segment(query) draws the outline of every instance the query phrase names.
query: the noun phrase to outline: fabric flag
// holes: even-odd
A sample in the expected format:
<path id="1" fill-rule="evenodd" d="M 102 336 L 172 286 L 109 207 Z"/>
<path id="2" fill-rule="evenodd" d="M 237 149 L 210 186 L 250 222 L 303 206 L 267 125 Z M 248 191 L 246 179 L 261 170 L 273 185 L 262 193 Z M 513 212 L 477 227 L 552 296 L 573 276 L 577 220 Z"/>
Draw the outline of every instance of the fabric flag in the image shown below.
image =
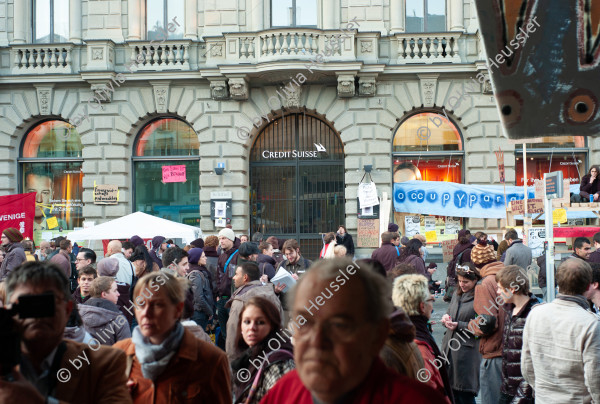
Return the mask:
<path id="1" fill-rule="evenodd" d="M 12 227 L 17 229 L 22 233 L 24 237 L 33 240 L 33 224 L 35 213 L 35 204 L 36 192 L 31 193 L 0 196 L 0 231 Z"/>

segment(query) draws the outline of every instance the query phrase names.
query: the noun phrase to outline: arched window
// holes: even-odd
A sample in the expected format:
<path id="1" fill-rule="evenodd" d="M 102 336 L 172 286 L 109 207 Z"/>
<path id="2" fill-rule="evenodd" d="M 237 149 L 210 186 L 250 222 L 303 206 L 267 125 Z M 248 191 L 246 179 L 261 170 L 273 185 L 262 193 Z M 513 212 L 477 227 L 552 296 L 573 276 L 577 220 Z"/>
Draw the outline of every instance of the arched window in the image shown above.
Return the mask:
<path id="1" fill-rule="evenodd" d="M 81 171 L 82 161 L 82 147 L 80 135 L 75 127 L 67 122 L 59 120 L 49 120 L 40 123 L 30 129 L 23 141 L 19 160 L 20 176 L 20 189 L 22 193 L 36 192 L 36 206 L 34 224 L 34 240 L 37 246 L 41 240 L 49 240 L 60 235 L 64 236 L 66 231 L 82 226 L 82 181 L 83 175 Z"/>
<path id="2" fill-rule="evenodd" d="M 546 137 L 538 138 L 539 142 L 526 144 L 527 174 L 527 185 L 532 186 L 535 179 L 543 179 L 544 173 L 556 171 L 563 171 L 563 179 L 569 179 L 571 184 L 579 184 L 581 177 L 587 173 L 586 167 L 588 150 L 585 143 L 586 138 L 582 136 L 558 136 L 554 137 Z M 522 145 L 517 144 L 515 151 L 516 167 L 516 185 L 523 185 L 524 181 L 523 158 L 524 154 Z"/>
<path id="3" fill-rule="evenodd" d="M 283 239 L 294 238 L 300 243 L 302 255 L 310 259 L 316 259 L 322 246 L 322 240 L 320 234 L 337 229 L 339 225 L 344 223 L 345 214 L 344 195 L 344 150 L 340 137 L 332 127 L 321 119 L 302 113 L 293 113 L 273 121 L 260 132 L 250 152 L 250 229 L 252 233 L 257 231 Z"/>
<path id="4" fill-rule="evenodd" d="M 462 138 L 457 126 L 444 115 L 432 112 L 423 112 L 411 116 L 404 120 L 394 134 L 392 155 L 393 163 L 393 182 L 401 182 L 411 180 L 438 181 L 463 183 L 463 171 L 464 151 Z M 429 226 L 425 227 L 425 216 L 420 215 L 421 223 L 419 233 L 424 234 L 428 231 L 432 231 L 433 222 L 435 222 L 436 237 L 440 240 L 456 237 L 455 233 L 459 230 L 456 225 L 458 218 L 448 218 L 444 216 L 433 216 L 428 219 Z M 394 212 L 394 221 L 399 225 L 403 235 L 412 236 L 404 228 L 405 217 L 410 214 L 406 213 Z"/>
<path id="5" fill-rule="evenodd" d="M 199 225 L 199 143 L 197 135 L 189 124 L 177 118 L 160 118 L 149 123 L 140 131 L 134 146 L 134 210 L 152 214 L 167 219 L 195 226 Z M 181 172 L 185 171 L 185 177 L 169 177 L 164 181 L 163 174 L 170 176 L 174 171 Z"/>

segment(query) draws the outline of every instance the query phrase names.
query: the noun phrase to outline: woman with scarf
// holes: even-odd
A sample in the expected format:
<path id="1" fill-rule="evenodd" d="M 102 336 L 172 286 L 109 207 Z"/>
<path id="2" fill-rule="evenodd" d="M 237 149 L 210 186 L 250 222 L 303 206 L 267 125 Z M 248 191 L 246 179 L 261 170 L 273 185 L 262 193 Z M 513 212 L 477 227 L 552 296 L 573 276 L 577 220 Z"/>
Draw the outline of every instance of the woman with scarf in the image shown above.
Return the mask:
<path id="1" fill-rule="evenodd" d="M 239 317 L 237 336 L 237 345 L 244 352 L 231 363 L 234 376 L 234 402 L 247 404 L 259 402 L 272 386 L 284 375 L 295 368 L 293 356 L 293 349 L 287 333 L 282 328 L 279 311 L 271 302 L 264 298 L 256 296 L 247 301 Z"/>
<path id="2" fill-rule="evenodd" d="M 448 358 L 450 363 L 449 372 L 449 377 L 453 392 L 454 402 L 458 404 L 475 404 L 475 399 L 479 390 L 479 381 L 481 354 L 479 352 L 479 342 L 469 327 L 469 322 L 476 318 L 477 314 L 474 309 L 475 286 L 481 278 L 479 271 L 471 262 L 457 267 L 458 287 L 452 298 L 446 314 L 442 318 L 442 324 L 447 328 L 442 343 L 443 358 Z"/>
<path id="3" fill-rule="evenodd" d="M 420 370 L 421 374 L 416 374 L 420 381 L 424 381 L 430 386 L 446 398 L 446 403 L 453 403 L 454 399 L 448 373 L 448 367 L 438 346 L 428 328 L 428 322 L 433 311 L 434 297 L 430 294 L 427 278 L 417 274 L 399 276 L 394 282 L 392 294 L 394 305 L 404 310 L 409 316 L 416 329 L 415 341 L 421 353 L 425 367 Z M 440 368 L 435 365 L 441 363 Z"/>
<path id="4" fill-rule="evenodd" d="M 139 325 L 134 329 L 132 338 L 118 342 L 114 346 L 125 351 L 127 358 L 126 373 L 128 377 L 127 385 L 134 403 L 167 403 L 201 402 L 227 404 L 232 402 L 230 388 L 230 371 L 225 353 L 209 343 L 199 340 L 188 330 L 181 325 L 180 321 L 183 311 L 187 287 L 184 279 L 179 279 L 165 272 L 154 272 L 141 277 L 134 290 L 135 314 Z"/>

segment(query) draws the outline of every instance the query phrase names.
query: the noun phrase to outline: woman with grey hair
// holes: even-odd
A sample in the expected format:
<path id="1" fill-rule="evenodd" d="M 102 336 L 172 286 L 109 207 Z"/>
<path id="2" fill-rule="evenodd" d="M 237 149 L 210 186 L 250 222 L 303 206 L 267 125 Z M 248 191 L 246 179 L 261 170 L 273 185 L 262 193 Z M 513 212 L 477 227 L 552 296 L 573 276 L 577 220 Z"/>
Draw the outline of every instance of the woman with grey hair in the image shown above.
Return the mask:
<path id="1" fill-rule="evenodd" d="M 425 366 L 417 376 L 446 398 L 447 403 L 454 402 L 446 363 L 442 359 L 441 352 L 428 327 L 428 322 L 431 317 L 434 299 L 429 290 L 427 278 L 419 274 L 407 274 L 395 279 L 392 292 L 392 298 L 394 305 L 403 309 L 408 315 L 416 330 L 415 342 L 418 347 L 424 362 Z M 435 366 L 438 362 L 442 362 L 440 367 Z"/>

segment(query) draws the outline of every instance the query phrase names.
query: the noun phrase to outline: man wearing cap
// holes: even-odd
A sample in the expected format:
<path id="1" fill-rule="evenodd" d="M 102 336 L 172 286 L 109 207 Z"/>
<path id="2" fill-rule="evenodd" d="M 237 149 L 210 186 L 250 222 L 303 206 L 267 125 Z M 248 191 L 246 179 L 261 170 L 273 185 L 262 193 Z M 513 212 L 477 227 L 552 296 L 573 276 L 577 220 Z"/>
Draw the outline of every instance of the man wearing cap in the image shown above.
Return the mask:
<path id="1" fill-rule="evenodd" d="M 257 262 L 258 256 L 260 252 L 257 246 L 252 242 L 245 242 L 240 244 L 239 251 L 239 258 L 237 262 L 238 266 L 246 262 Z"/>
<path id="2" fill-rule="evenodd" d="M 497 256 L 492 246 L 487 244 L 487 237 L 486 233 L 480 233 L 476 245 L 472 248 L 470 256 L 471 261 L 480 271 L 482 279 L 475 287 L 474 308 L 479 318 L 470 321 L 469 329 L 473 329 L 475 335 L 481 337 L 479 348 L 482 358 L 480 366 L 480 394 L 482 403 L 498 403 L 500 399 L 500 391 L 502 380 L 501 368 L 502 364 L 502 340 L 505 317 L 505 311 L 497 301 L 497 288 L 496 275 L 505 265 L 497 260 Z"/>
<path id="3" fill-rule="evenodd" d="M 227 336 L 226 326 L 229 316 L 229 312 L 225 305 L 232 294 L 232 279 L 235 274 L 239 254 L 240 240 L 236 237 L 232 229 L 228 228 L 224 228 L 218 234 L 219 242 L 222 252 L 218 259 L 217 270 L 216 304 L 219 323 L 221 327 L 221 335 L 225 340 Z"/>
<path id="4" fill-rule="evenodd" d="M 12 271 L 20 266 L 26 259 L 24 249 L 20 242 L 24 239 L 19 230 L 11 227 L 4 230 L 1 235 L 1 244 L 5 251 L 5 256 L 0 267 L 0 282 L 4 281 Z"/>
<path id="5" fill-rule="evenodd" d="M 166 250 L 166 246 L 165 237 L 161 236 L 155 236 L 152 240 L 152 249 L 148 252 L 153 261 L 160 267 L 161 269 L 163 265 L 161 257 L 162 257 L 162 253 Z"/>

